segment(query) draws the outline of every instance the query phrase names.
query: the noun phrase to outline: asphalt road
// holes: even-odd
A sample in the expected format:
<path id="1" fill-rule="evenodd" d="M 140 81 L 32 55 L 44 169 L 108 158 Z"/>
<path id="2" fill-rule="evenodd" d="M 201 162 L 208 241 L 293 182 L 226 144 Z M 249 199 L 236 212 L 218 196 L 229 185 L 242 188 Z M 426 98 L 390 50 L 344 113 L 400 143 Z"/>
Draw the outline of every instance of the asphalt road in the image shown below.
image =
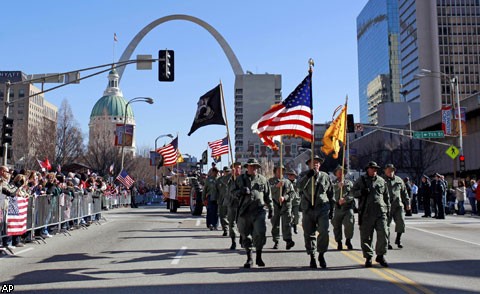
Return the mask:
<path id="1" fill-rule="evenodd" d="M 3 256 L 0 260 L 0 280 L 4 289 L 13 284 L 14 292 L 57 293 L 295 293 L 459 293 L 477 293 L 480 288 L 480 218 L 468 216 L 449 216 L 446 220 L 424 219 L 417 215 L 407 218 L 407 232 L 404 238 L 405 248 L 391 250 L 386 256 L 391 268 L 382 268 L 374 262 L 374 267 L 366 270 L 359 246 L 359 236 L 357 227 L 353 242 L 356 251 L 336 251 L 336 243 L 331 239 L 330 250 L 326 255 L 328 269 L 308 269 L 309 257 L 305 252 L 302 231 L 294 235 L 295 247 L 287 252 L 284 241 L 278 250 L 271 249 L 273 244 L 269 236 L 264 254 L 265 268 L 242 269 L 246 254 L 242 250 L 230 251 L 230 238 L 221 236 L 221 231 L 207 231 L 204 217 L 192 217 L 187 210 L 182 208 L 174 215 L 162 207 L 156 207 L 126 208 L 115 209 L 104 213 L 106 220 L 85 230 L 73 230 L 70 236 L 59 234 L 47 240 L 47 244 L 28 243 L 26 247 L 15 249 L 16 256 Z"/>

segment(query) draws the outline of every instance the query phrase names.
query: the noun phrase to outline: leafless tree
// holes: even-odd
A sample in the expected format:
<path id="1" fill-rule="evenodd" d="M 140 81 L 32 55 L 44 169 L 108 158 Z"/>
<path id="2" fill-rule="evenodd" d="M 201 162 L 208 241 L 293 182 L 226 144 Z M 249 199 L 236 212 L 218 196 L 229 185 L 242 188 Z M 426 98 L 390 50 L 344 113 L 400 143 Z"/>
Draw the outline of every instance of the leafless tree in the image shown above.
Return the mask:
<path id="1" fill-rule="evenodd" d="M 66 165 L 64 164 L 75 162 L 83 156 L 84 150 L 83 136 L 80 127 L 74 117 L 70 106 L 67 100 L 63 100 L 60 108 L 58 112 L 56 133 L 55 156 L 55 164 Z"/>

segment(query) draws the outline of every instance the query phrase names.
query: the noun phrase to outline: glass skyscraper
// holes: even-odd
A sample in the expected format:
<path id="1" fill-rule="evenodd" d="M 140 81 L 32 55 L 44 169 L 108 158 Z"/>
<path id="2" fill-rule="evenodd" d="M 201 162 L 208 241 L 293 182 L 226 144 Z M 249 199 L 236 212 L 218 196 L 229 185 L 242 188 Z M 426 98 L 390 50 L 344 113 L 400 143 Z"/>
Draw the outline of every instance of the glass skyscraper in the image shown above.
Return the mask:
<path id="1" fill-rule="evenodd" d="M 399 25 L 398 0 L 370 0 L 363 9 L 357 18 L 358 69 L 359 81 L 360 123 L 376 123 L 376 106 L 382 102 L 400 102 L 400 84 L 399 37 Z"/>

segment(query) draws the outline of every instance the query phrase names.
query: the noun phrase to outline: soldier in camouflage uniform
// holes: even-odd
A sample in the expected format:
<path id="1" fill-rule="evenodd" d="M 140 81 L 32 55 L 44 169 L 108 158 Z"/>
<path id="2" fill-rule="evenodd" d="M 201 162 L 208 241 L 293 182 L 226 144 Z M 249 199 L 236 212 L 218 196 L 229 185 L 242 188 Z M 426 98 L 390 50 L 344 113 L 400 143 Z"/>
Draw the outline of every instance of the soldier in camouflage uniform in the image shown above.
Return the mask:
<path id="1" fill-rule="evenodd" d="M 318 251 L 319 255 L 318 259 L 321 267 L 326 269 L 327 265 L 323 254 L 328 250 L 329 238 L 329 220 L 333 214 L 332 208 L 333 202 L 333 192 L 331 180 L 327 173 L 320 171 L 320 167 L 324 160 L 320 156 L 315 156 L 313 160 L 308 160 L 307 163 L 311 169 L 303 173 L 300 177 L 297 184 L 301 194 L 302 223 L 304 231 L 305 248 L 310 256 L 310 268 L 317 268 L 317 264 L 315 258 L 315 251 Z M 318 236 L 316 238 L 316 232 L 318 232 Z M 312 195 L 312 189 L 314 194 Z"/>
<path id="2" fill-rule="evenodd" d="M 300 204 L 300 198 L 299 191 L 297 185 L 297 174 L 295 170 L 291 169 L 287 171 L 287 176 L 294 188 L 295 193 L 291 200 L 292 204 L 292 225 L 293 231 L 296 235 L 298 233 L 297 228 L 297 227 L 299 223 L 299 219 L 300 215 L 299 216 Z"/>
<path id="3" fill-rule="evenodd" d="M 351 190 L 353 186 L 353 183 L 347 179 L 344 179 L 344 170 L 340 165 L 333 171 L 336 178 L 333 182 L 334 197 L 335 203 L 334 215 L 332 221 L 333 228 L 335 239 L 337 243 L 337 250 L 343 250 L 342 241 L 342 228 L 343 226 L 346 240 L 345 244 L 349 250 L 353 250 L 353 245 L 351 243 L 354 231 L 354 225 L 355 221 L 353 208 L 354 206 L 354 198 L 351 194 Z"/>
<path id="4" fill-rule="evenodd" d="M 375 230 L 377 234 L 377 240 L 375 248 L 377 256 L 376 261 L 386 268 L 388 264 L 384 257 L 387 253 L 388 235 L 387 221 L 390 208 L 390 202 L 389 195 L 386 183 L 381 177 L 376 174 L 380 167 L 374 161 L 370 161 L 366 168 L 366 175 L 362 175 L 354 184 L 352 191 L 353 196 L 359 199 L 359 219 L 361 246 L 364 258 L 366 258 L 365 267 L 372 267 L 372 258 L 374 253 L 373 244 L 373 235 Z"/>
<path id="5" fill-rule="evenodd" d="M 207 226 L 212 230 L 218 230 L 218 197 L 217 180 L 218 170 L 215 166 L 209 170 L 209 176 L 206 181 L 204 187 L 202 194 L 202 200 L 207 203 L 207 217 L 206 215 Z"/>
<path id="6" fill-rule="evenodd" d="M 251 252 L 253 245 L 256 249 L 256 264 L 261 267 L 266 266 L 262 259 L 262 252 L 263 248 L 266 243 L 266 222 L 265 218 L 268 210 L 268 218 L 272 219 L 273 207 L 270 189 L 267 179 L 263 176 L 258 174 L 258 170 L 261 166 L 255 158 L 251 158 L 246 164 L 247 172 L 239 176 L 236 180 L 235 194 L 239 201 L 238 220 L 237 224 L 242 240 L 243 246 L 246 250 L 247 256 L 247 261 L 244 265 L 244 268 L 249 268 L 253 265 Z"/>
<path id="7" fill-rule="evenodd" d="M 274 243 L 273 249 L 278 249 L 278 243 L 280 239 L 280 223 L 281 221 L 282 235 L 283 239 L 286 243 L 286 249 L 288 250 L 292 248 L 295 244 L 292 239 L 291 224 L 291 201 L 295 196 L 295 192 L 291 182 L 287 179 L 283 178 L 283 174 L 285 169 L 283 166 L 278 166 L 274 168 L 275 176 L 269 179 L 269 182 L 271 190 L 273 203 L 273 216 L 271 220 L 272 228 L 271 232 Z"/>
<path id="8" fill-rule="evenodd" d="M 228 228 L 229 226 L 227 216 L 228 212 L 228 208 L 225 202 L 226 194 L 228 193 L 227 188 L 227 183 L 231 176 L 231 169 L 227 167 L 224 167 L 223 170 L 224 175 L 223 175 L 217 179 L 218 199 L 218 211 L 220 222 L 223 232 L 223 236 L 228 236 Z"/>
<path id="9" fill-rule="evenodd" d="M 395 243 L 399 248 L 403 248 L 401 241 L 401 236 L 405 231 L 405 212 L 404 207 L 406 207 L 408 211 L 410 208 L 408 204 L 409 202 L 409 197 L 404 181 L 399 177 L 395 175 L 396 169 L 393 164 L 386 164 L 384 171 L 385 172 L 384 179 L 386 181 L 391 203 L 389 216 L 387 220 L 388 234 L 388 249 L 394 249 L 390 244 L 390 225 L 393 219 L 395 222 L 395 232 L 397 233 Z"/>
<path id="10" fill-rule="evenodd" d="M 238 207 L 239 202 L 237 197 L 232 194 L 235 189 L 235 179 L 241 175 L 241 162 L 236 162 L 232 165 L 233 171 L 229 176 L 227 182 L 227 191 L 225 195 L 224 201 L 224 205 L 226 205 L 228 209 L 227 214 L 228 223 L 229 227 L 229 235 L 232 241 L 231 245 L 230 250 L 236 250 L 236 245 L 237 227 L 236 223 Z M 240 243 L 241 245 L 241 238 Z"/>

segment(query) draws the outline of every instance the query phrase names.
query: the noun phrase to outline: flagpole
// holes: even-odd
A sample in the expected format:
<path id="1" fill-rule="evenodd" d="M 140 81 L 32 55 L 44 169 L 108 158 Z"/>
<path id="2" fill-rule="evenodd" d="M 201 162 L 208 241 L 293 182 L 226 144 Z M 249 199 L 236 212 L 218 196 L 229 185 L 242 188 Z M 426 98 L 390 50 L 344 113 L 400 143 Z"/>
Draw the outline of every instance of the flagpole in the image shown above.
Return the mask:
<path id="1" fill-rule="evenodd" d="M 282 181 L 283 177 L 283 167 L 282 169 L 283 163 L 283 136 L 280 136 L 280 164 L 279 162 L 280 175 L 279 180 Z M 282 195 L 282 186 L 280 186 L 280 198 Z M 282 205 L 282 203 L 279 204 Z"/>
<path id="2" fill-rule="evenodd" d="M 313 72 L 314 62 L 312 58 L 310 58 L 308 62 L 309 62 L 309 70 L 308 70 L 310 78 L 310 94 L 312 105 L 311 105 L 312 110 L 311 127 L 312 136 L 311 147 L 311 159 L 310 164 L 313 164 L 314 158 L 314 143 L 315 139 L 314 134 L 313 110 L 313 103 L 312 84 L 312 76 Z M 312 206 L 314 206 L 315 205 L 314 200 L 314 194 L 315 190 L 314 185 L 315 180 L 311 180 L 311 198 Z"/>
<path id="3" fill-rule="evenodd" d="M 343 144 L 342 165 L 342 182 L 344 182 L 344 178 L 345 174 L 344 175 L 345 167 L 345 154 L 347 142 L 346 140 L 347 138 L 346 129 L 344 132 Z M 345 129 L 347 124 L 348 102 L 348 95 L 346 96 L 345 107 L 345 112 L 343 126 Z M 340 190 L 340 198 L 343 198 L 343 185 L 341 185 Z"/>
<path id="4" fill-rule="evenodd" d="M 116 33 L 114 33 L 114 37 L 113 46 L 112 45 L 113 49 L 113 63 L 115 63 L 115 49 L 116 37 Z"/>
<path id="5" fill-rule="evenodd" d="M 225 102 L 223 92 L 223 86 L 221 80 L 220 81 L 220 92 L 222 104 L 223 112 L 226 125 L 228 142 L 229 146 L 230 156 L 232 166 L 234 162 L 233 160 L 233 156 L 231 140 L 230 136 L 229 127 L 226 110 Z M 233 175 L 233 176 L 235 180 L 235 175 Z"/>

